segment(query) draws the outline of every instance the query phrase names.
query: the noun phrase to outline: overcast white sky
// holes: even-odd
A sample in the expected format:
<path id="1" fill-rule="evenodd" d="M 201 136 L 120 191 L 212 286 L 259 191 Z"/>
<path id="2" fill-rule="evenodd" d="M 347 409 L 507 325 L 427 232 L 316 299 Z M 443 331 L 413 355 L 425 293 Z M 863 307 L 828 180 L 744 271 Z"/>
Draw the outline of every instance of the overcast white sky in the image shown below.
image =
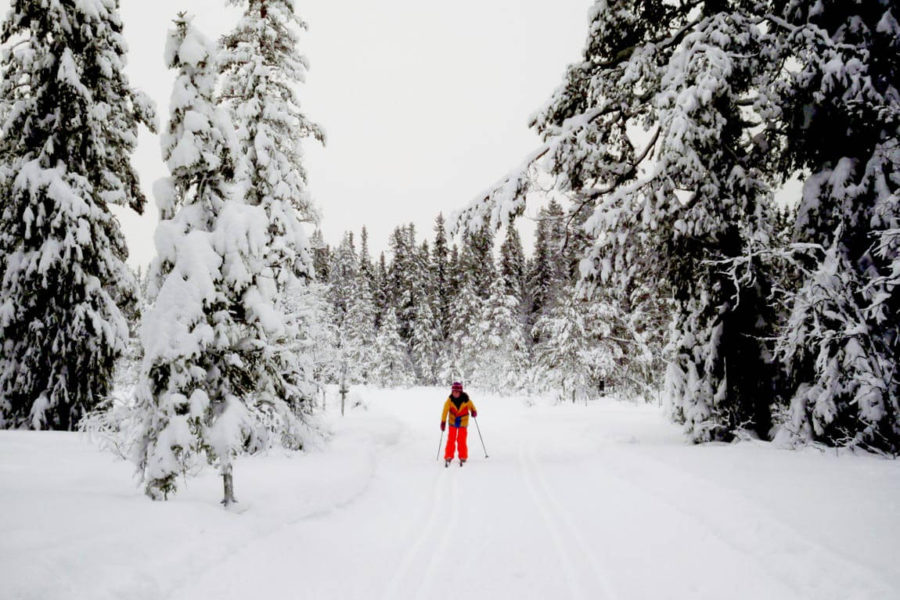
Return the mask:
<path id="1" fill-rule="evenodd" d="M 306 159 L 311 191 L 323 214 L 322 228 L 327 241 L 334 245 L 344 231 L 368 226 L 373 254 L 385 249 L 389 233 L 397 224 L 411 222 L 430 237 L 436 213 L 451 214 L 515 166 L 540 140 L 527 127 L 528 117 L 546 101 L 562 79 L 566 65 L 578 59 L 586 38 L 588 0 L 379 0 L 296 0 L 297 9 L 311 27 L 301 41 L 301 50 L 312 63 L 307 82 L 300 91 L 304 112 L 325 127 L 329 138 L 325 149 L 306 143 Z M 208 35 L 216 37 L 230 29 L 240 14 L 223 0 L 121 0 L 129 51 L 128 73 L 132 84 L 151 95 L 157 102 L 161 125 L 166 121 L 172 78 L 162 60 L 166 32 L 178 10 L 187 10 Z M 143 217 L 119 213 L 135 265 L 148 263 L 154 254 L 152 238 L 157 218 L 154 204 Z M 142 132 L 135 160 L 149 198 L 153 180 L 165 175 L 157 136 Z M 9 0 L 0 0 L 0 7 L 5 15 Z"/>

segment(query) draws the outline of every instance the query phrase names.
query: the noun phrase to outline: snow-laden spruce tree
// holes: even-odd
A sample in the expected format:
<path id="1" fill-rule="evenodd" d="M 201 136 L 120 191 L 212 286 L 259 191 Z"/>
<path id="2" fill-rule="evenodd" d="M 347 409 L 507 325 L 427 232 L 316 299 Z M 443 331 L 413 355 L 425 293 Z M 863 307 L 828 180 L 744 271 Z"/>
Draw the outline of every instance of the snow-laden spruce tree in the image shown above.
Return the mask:
<path id="1" fill-rule="evenodd" d="M 115 0 L 85 0 L 77 2 L 13 0 L 0 30 L 0 103 L 3 120 L 0 129 L 0 332 L 0 427 L 72 429 L 83 415 L 109 394 L 115 363 L 128 344 L 128 325 L 122 312 L 135 304 L 136 284 L 125 264 L 127 249 L 118 224 L 108 207 L 114 204 L 142 211 L 145 201 L 129 157 L 135 147 L 140 123 L 155 131 L 155 114 L 151 101 L 131 88 L 124 72 L 126 46 Z"/>
<path id="2" fill-rule="evenodd" d="M 167 37 L 165 61 L 177 74 L 170 104 L 171 117 L 161 139 L 164 160 L 171 174 L 154 186 L 161 215 L 155 238 L 158 255 L 152 267 L 148 293 L 154 301 L 141 326 L 144 350 L 143 375 L 137 389 L 137 408 L 143 419 L 136 457 L 149 496 L 161 500 L 175 490 L 177 477 L 203 458 L 217 465 L 223 476 L 226 504 L 233 502 L 232 466 L 235 455 L 269 446 L 274 440 L 298 448 L 305 432 L 303 399 L 313 393 L 305 387 L 305 366 L 295 363 L 287 373 L 282 358 L 292 353 L 285 340 L 297 340 L 297 319 L 287 319 L 278 307 L 291 295 L 276 299 L 277 289 L 267 268 L 268 219 L 263 207 L 244 204 L 231 187 L 238 147 L 229 113 L 217 106 L 214 95 L 218 78 L 217 47 L 181 15 Z"/>
<path id="3" fill-rule="evenodd" d="M 331 306 L 330 320 L 333 324 L 337 354 L 334 370 L 338 378 L 346 373 L 349 383 L 361 383 L 369 380 L 375 359 L 374 352 L 376 309 L 370 284 L 360 271 L 364 263 L 357 254 L 353 234 L 347 231 L 342 239 L 341 243 L 333 252 L 329 268 L 328 295 Z"/>
<path id="4" fill-rule="evenodd" d="M 900 227 L 900 61 L 900 13 L 895 1 L 850 2 L 791 0 L 772 19 L 772 29 L 779 39 L 777 59 L 797 65 L 772 82 L 778 98 L 785 139 L 784 158 L 779 165 L 786 173 L 799 168 L 807 174 L 795 224 L 794 241 L 819 245 L 820 250 L 801 265 L 808 274 L 794 299 L 778 348 L 788 367 L 792 395 L 787 433 L 798 439 L 900 452 L 900 304 L 898 231 Z"/>
<path id="5" fill-rule="evenodd" d="M 389 243 L 391 259 L 387 274 L 386 287 L 386 300 L 395 310 L 401 337 L 407 344 L 411 340 L 413 325 L 419 305 L 425 300 L 425 291 L 422 287 L 421 274 L 414 234 L 414 226 L 397 226 L 392 233 Z"/>
<path id="6" fill-rule="evenodd" d="M 380 252 L 379 259 L 375 271 L 374 284 L 372 289 L 374 302 L 376 311 L 376 329 L 380 327 L 389 305 L 388 300 L 389 295 L 388 291 L 389 285 L 389 280 L 387 263 L 384 252 Z"/>
<path id="7" fill-rule="evenodd" d="M 349 273 L 344 282 L 334 281 L 334 285 L 342 285 L 347 297 L 346 306 L 341 333 L 338 337 L 343 346 L 343 356 L 347 364 L 349 378 L 352 383 L 370 383 L 377 360 L 375 352 L 376 326 L 378 311 L 376 305 L 374 291 L 376 284 L 376 270 L 369 256 L 367 231 L 365 227 L 361 231 L 359 256 L 355 270 L 341 265 L 337 268 Z M 346 255 L 346 249 L 341 251 Z"/>
<path id="8" fill-rule="evenodd" d="M 549 307 L 553 306 L 560 293 L 564 282 L 559 279 L 560 270 L 554 260 L 560 256 L 558 252 L 554 250 L 553 229 L 546 208 L 542 208 L 539 214 L 532 257 L 527 266 L 526 279 L 526 290 L 529 303 L 526 323 L 528 327 L 533 329 L 534 335 L 539 335 L 540 330 L 532 328 Z"/>
<path id="9" fill-rule="evenodd" d="M 491 292 L 491 287 L 497 276 L 497 271 L 494 259 L 494 232 L 488 228 L 481 228 L 466 232 L 463 238 L 460 253 L 459 267 L 471 290 L 480 300 L 487 300 Z"/>
<path id="10" fill-rule="evenodd" d="M 306 29 L 306 24 L 295 12 L 293 0 L 226 0 L 229 4 L 244 7 L 244 14 L 234 30 L 223 38 L 223 55 L 221 66 L 223 77 L 221 99 L 227 107 L 237 128 L 240 158 L 236 174 L 237 192 L 247 205 L 263 207 L 268 220 L 265 262 L 280 291 L 297 277 L 306 278 L 312 274 L 312 255 L 302 222 L 317 222 L 318 215 L 309 194 L 301 144 L 308 136 L 324 142 L 324 131 L 301 112 L 297 88 L 305 79 L 308 63 L 298 50 L 300 31 Z"/>
<path id="11" fill-rule="evenodd" d="M 504 284 L 507 293 L 515 297 L 519 304 L 517 308 L 520 318 L 524 320 L 524 305 L 526 297 L 527 265 L 519 233 L 515 224 L 507 226 L 504 239 L 500 249 L 499 274 Z"/>
<path id="12" fill-rule="evenodd" d="M 309 281 L 314 275 L 313 257 L 304 226 L 319 219 L 307 187 L 306 173 L 302 161 L 302 143 L 308 136 L 324 143 L 324 132 L 301 112 L 297 86 L 305 80 L 308 63 L 298 50 L 300 34 L 307 24 L 296 14 L 292 0 L 226 0 L 230 4 L 243 7 L 245 12 L 234 30 L 223 38 L 220 71 L 222 78 L 220 99 L 229 112 L 237 131 L 238 151 L 235 178 L 235 192 L 244 204 L 261 208 L 266 219 L 262 262 L 256 283 L 262 289 L 270 285 L 273 301 L 267 308 L 270 324 L 298 324 L 287 317 L 286 290 Z M 290 338 L 309 335 L 289 327 L 279 330 L 275 339 L 258 328 L 254 344 L 275 349 L 268 358 L 282 374 L 278 381 L 291 382 L 291 405 L 297 409 L 310 406 L 312 399 L 307 393 L 317 384 L 298 368 L 305 359 L 294 354 Z"/>
<path id="13" fill-rule="evenodd" d="M 338 329 L 339 339 L 345 334 L 344 324 L 352 299 L 357 287 L 358 261 L 353 234 L 346 231 L 340 244 L 332 254 L 328 270 L 328 283 L 329 297 L 334 310 L 334 322 Z"/>
<path id="14" fill-rule="evenodd" d="M 627 1 L 595 3 L 590 15 L 590 30 L 583 61 L 569 67 L 563 84 L 532 122 L 547 142 L 483 199 L 476 200 L 461 217 L 475 228 L 486 220 L 498 228 L 522 212 L 533 166 L 547 167 L 556 177 L 556 188 L 573 198 L 573 212 L 591 206 L 594 214 L 583 225 L 591 244 L 580 266 L 584 291 L 603 285 L 622 291 L 624 297 L 654 299 L 674 295 L 677 311 L 668 346 L 671 359 L 666 386 L 672 413 L 695 441 L 731 438 L 738 429 L 752 429 L 764 437 L 770 432 L 771 362 L 758 338 L 772 327 L 761 307 L 768 293 L 767 275 L 756 260 L 743 260 L 739 274 L 734 266 L 768 241 L 767 207 L 771 195 L 762 165 L 766 156 L 756 132 L 760 124 L 752 115 L 766 110 L 769 97 L 755 94 L 756 78 L 767 68 L 778 68 L 762 52 L 767 37 L 755 13 L 765 9 L 760 2 Z M 634 287 L 645 288 L 646 294 L 632 294 Z"/>
<path id="15" fill-rule="evenodd" d="M 466 333 L 471 339 L 465 344 L 471 348 L 474 369 L 467 379 L 473 384 L 492 391 L 511 392 L 523 389 L 526 385 L 526 375 L 529 359 L 528 352 L 529 342 L 522 322 L 521 305 L 513 290 L 509 289 L 504 278 L 498 277 L 491 286 L 490 295 L 478 315 L 478 322 Z"/>
<path id="16" fill-rule="evenodd" d="M 481 325 L 481 320 L 483 301 L 476 292 L 470 277 L 462 276 L 458 285 L 451 307 L 451 324 L 449 336 L 442 346 L 443 351 L 440 358 L 439 379 L 443 381 L 455 381 L 470 382 L 479 367 L 479 354 L 481 350 L 477 345 L 475 333 Z"/>
<path id="17" fill-rule="evenodd" d="M 409 345 L 418 380 L 422 384 L 435 385 L 438 377 L 441 328 L 434 311 L 434 307 L 438 306 L 437 298 L 438 290 L 431 261 L 431 253 L 428 242 L 424 239 L 414 256 L 414 286 L 419 292 L 411 326 Z"/>
<path id="18" fill-rule="evenodd" d="M 242 399 L 253 376 L 246 372 L 248 357 L 235 346 L 244 324 L 237 312 L 243 283 L 233 288 L 225 284 L 223 248 L 217 248 L 219 221 L 224 212 L 238 207 L 228 186 L 233 177 L 237 149 L 233 126 L 225 111 L 217 109 L 214 97 L 217 79 L 216 47 L 181 14 L 167 37 L 165 56 L 167 67 L 178 70 L 170 102 L 171 117 L 161 137 L 162 152 L 171 176 L 156 183 L 154 189 L 161 216 L 155 237 L 158 254 L 151 268 L 148 294 L 154 303 L 145 315 L 142 331 L 144 351 L 143 374 L 136 391 L 138 413 L 142 415 L 140 440 L 135 455 L 149 496 L 160 500 L 176 490 L 176 480 L 207 452 L 210 459 L 220 458 L 224 475 L 250 427 L 248 412 Z"/>
<path id="19" fill-rule="evenodd" d="M 330 249 L 324 240 L 323 234 L 320 229 L 316 229 L 310 239 L 310 245 L 313 255 L 313 271 L 317 281 L 324 282 L 328 280 L 329 270 L 329 265 L 331 258 L 331 254 Z"/>
<path id="20" fill-rule="evenodd" d="M 534 348 L 536 368 L 533 374 L 535 388 L 553 392 L 560 401 L 588 400 L 597 397 L 601 391 L 599 384 L 610 379 L 618 362 L 624 354 L 618 346 L 607 341 L 611 334 L 611 315 L 604 315 L 603 309 L 609 309 L 607 305 L 578 298 L 573 285 L 563 289 L 553 305 L 548 307 L 535 325 L 538 331 L 535 337 L 541 340 Z"/>
<path id="21" fill-rule="evenodd" d="M 298 281 L 285 291 L 284 307 L 293 333 L 280 339 L 280 343 L 288 345 L 289 355 L 294 357 L 295 362 L 292 371 L 301 375 L 297 381 L 303 391 L 302 400 L 298 407 L 300 415 L 306 419 L 312 408 L 313 390 L 320 393 L 322 384 L 335 379 L 339 361 L 338 349 L 336 345 L 337 337 L 327 293 L 327 285 L 319 281 L 307 282 Z M 299 446 L 288 437 L 283 445 L 290 447 Z"/>
<path id="22" fill-rule="evenodd" d="M 435 221 L 434 232 L 434 242 L 432 246 L 431 269 L 431 277 L 434 287 L 433 305 L 432 311 L 437 321 L 437 338 L 441 343 L 448 338 L 450 327 L 450 308 L 453 296 L 450 278 L 450 252 L 447 239 L 445 221 L 443 214 L 439 214 Z"/>
<path id="23" fill-rule="evenodd" d="M 349 299 L 347 311 L 343 323 L 343 331 L 340 337 L 342 344 L 342 355 L 347 364 L 350 383 L 370 383 L 379 360 L 376 354 L 376 308 L 369 281 L 360 272 L 355 279 L 354 289 Z"/>
<path id="24" fill-rule="evenodd" d="M 413 385 L 415 381 L 415 375 L 407 344 L 401 337 L 399 322 L 393 307 L 388 307 L 383 318 L 375 342 L 375 352 L 377 360 L 373 373 L 373 379 L 376 384 L 383 387 L 400 387 Z"/>
<path id="25" fill-rule="evenodd" d="M 361 230 L 360 237 L 360 244 L 358 272 L 360 279 L 368 285 L 369 292 L 373 294 L 376 283 L 376 268 L 372 260 L 369 248 L 367 227 L 363 226 Z"/>
<path id="26" fill-rule="evenodd" d="M 417 306 L 412 325 L 410 344 L 411 355 L 419 383 L 425 385 L 436 385 L 439 377 L 439 363 L 441 339 L 439 337 L 439 324 L 432 310 L 433 303 L 430 298 L 425 298 Z"/>

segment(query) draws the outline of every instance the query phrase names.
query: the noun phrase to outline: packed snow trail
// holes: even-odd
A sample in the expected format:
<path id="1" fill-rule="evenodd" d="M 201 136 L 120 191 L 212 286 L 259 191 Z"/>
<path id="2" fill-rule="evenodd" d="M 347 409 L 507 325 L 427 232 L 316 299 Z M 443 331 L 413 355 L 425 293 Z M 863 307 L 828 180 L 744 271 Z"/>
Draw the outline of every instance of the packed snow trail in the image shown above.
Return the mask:
<path id="1" fill-rule="evenodd" d="M 318 598 L 415 599 L 560 598 L 614 600 L 671 598 L 794 599 L 888 599 L 900 596 L 900 462 L 813 450 L 789 452 L 761 442 L 691 446 L 655 407 L 603 401 L 589 405 L 529 406 L 521 399 L 503 399 L 472 392 L 490 458 L 486 460 L 475 430 L 469 432 L 470 459 L 464 468 L 435 459 L 440 411 L 447 390 L 361 390 L 369 409 L 353 409 L 342 419 L 331 404 L 328 418 L 334 433 L 324 447 L 298 456 L 279 453 L 239 460 L 234 474 L 240 513 L 219 508 L 220 482 L 212 470 L 191 481 L 167 504 L 146 501 L 130 480 L 131 467 L 100 453 L 75 435 L 0 432 L 0 580 L 4 581 L 4 598 L 78 599 Z"/>

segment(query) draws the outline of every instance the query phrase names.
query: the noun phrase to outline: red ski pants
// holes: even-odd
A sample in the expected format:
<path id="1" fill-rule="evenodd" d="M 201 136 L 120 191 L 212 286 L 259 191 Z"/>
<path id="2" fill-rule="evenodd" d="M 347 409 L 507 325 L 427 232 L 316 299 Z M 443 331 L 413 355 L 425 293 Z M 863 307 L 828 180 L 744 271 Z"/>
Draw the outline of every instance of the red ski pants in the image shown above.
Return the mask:
<path id="1" fill-rule="evenodd" d="M 467 427 L 456 427 L 450 426 L 449 430 L 447 443 L 445 451 L 445 460 L 452 460 L 455 448 L 458 452 L 459 458 L 465 460 L 468 458 L 467 438 Z"/>

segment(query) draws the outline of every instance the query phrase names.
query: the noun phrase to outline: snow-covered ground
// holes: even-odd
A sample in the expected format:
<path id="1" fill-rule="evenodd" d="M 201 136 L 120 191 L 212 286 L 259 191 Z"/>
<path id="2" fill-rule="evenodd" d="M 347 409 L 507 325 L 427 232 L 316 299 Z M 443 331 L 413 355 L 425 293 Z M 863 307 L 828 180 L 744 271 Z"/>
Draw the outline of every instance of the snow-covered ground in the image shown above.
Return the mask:
<path id="1" fill-rule="evenodd" d="M 0 597 L 7 599 L 100 599 L 413 598 L 767 599 L 900 599 L 900 462 L 810 449 L 792 453 L 761 442 L 691 447 L 655 407 L 603 401 L 589 405 L 527 406 L 523 401 L 473 394 L 490 458 L 486 460 L 474 426 L 470 432 L 470 463 L 445 469 L 437 460 L 440 409 L 447 390 L 361 390 L 369 409 L 355 409 L 342 419 L 331 404 L 326 420 L 334 433 L 323 448 L 293 456 L 281 452 L 238 460 L 235 470 L 237 511 L 220 508 L 221 482 L 211 469 L 192 480 L 168 503 L 146 500 L 132 477 L 133 467 L 101 452 L 77 434 L 0 431 Z"/>

